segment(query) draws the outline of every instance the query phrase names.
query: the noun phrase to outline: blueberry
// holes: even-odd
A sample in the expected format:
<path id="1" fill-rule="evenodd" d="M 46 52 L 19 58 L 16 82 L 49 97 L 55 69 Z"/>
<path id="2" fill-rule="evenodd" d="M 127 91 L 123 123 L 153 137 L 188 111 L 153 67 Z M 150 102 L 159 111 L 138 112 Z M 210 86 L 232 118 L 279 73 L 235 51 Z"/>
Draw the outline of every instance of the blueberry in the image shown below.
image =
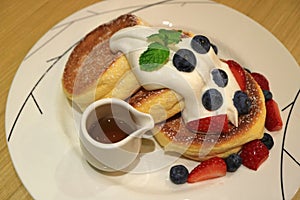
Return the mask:
<path id="1" fill-rule="evenodd" d="M 185 72 L 191 72 L 195 69 L 196 65 L 196 58 L 193 52 L 187 49 L 179 49 L 174 55 L 173 60 L 173 64 L 177 69 L 177 70 Z"/>
<path id="2" fill-rule="evenodd" d="M 224 70 L 220 69 L 213 69 L 211 73 L 212 75 L 212 77 L 215 83 L 220 87 L 224 88 L 228 83 L 228 76 L 226 72 Z"/>
<path id="3" fill-rule="evenodd" d="M 229 155 L 225 160 L 225 162 L 227 166 L 227 171 L 230 172 L 234 172 L 240 167 L 242 163 L 242 158 L 237 154 L 236 153 Z"/>
<path id="4" fill-rule="evenodd" d="M 202 35 L 197 35 L 193 37 L 191 41 L 191 47 L 197 52 L 201 54 L 204 54 L 208 52 L 210 48 L 211 45 L 210 42 L 207 37 L 206 37 Z"/>
<path id="5" fill-rule="evenodd" d="M 246 114 L 248 114 L 250 112 L 251 104 L 251 100 L 245 92 L 241 91 L 236 91 L 234 95 L 233 101 L 234 105 L 235 106 L 237 110 L 239 115 Z"/>
<path id="6" fill-rule="evenodd" d="M 212 47 L 216 55 L 218 54 L 218 50 L 217 46 L 211 43 L 211 47 Z"/>
<path id="7" fill-rule="evenodd" d="M 264 143 L 269 150 L 273 147 L 274 143 L 273 139 L 271 135 L 267 133 L 264 133 L 264 135 L 262 139 L 261 138 L 262 143 Z"/>
<path id="8" fill-rule="evenodd" d="M 270 92 L 272 91 L 267 90 L 263 90 L 264 98 L 265 96 L 265 101 L 271 100 L 273 97 L 272 93 Z"/>
<path id="9" fill-rule="evenodd" d="M 176 184 L 182 184 L 186 182 L 188 178 L 189 173 L 186 167 L 182 165 L 176 165 L 172 167 L 171 167 L 169 176 L 171 181 Z"/>
<path id="10" fill-rule="evenodd" d="M 206 91 L 205 91 L 202 97 L 202 103 L 205 108 L 210 111 L 212 111 L 216 110 L 222 106 L 223 102 L 223 98 L 221 94 L 218 90 L 214 89 L 210 89 Z"/>

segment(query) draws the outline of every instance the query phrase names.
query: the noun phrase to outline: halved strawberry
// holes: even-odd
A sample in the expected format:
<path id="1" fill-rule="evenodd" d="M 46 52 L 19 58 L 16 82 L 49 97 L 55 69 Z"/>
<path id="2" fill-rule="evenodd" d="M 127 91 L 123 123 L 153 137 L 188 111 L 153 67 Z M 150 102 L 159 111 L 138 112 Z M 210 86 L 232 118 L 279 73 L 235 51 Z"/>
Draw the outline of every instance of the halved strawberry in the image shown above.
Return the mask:
<path id="1" fill-rule="evenodd" d="M 241 151 L 240 156 L 242 159 L 242 164 L 248 168 L 253 170 L 257 170 L 260 165 L 267 159 L 269 155 L 269 151 L 267 147 L 261 141 L 257 139 L 247 143 L 244 145 L 243 146 Z"/>
<path id="2" fill-rule="evenodd" d="M 266 117 L 265 126 L 267 130 L 272 131 L 278 131 L 282 129 L 283 123 L 281 117 L 279 108 L 277 103 L 274 99 L 270 99 L 270 100 L 266 102 Z"/>
<path id="3" fill-rule="evenodd" d="M 189 183 L 193 183 L 209 179 L 211 179 L 224 176 L 226 175 L 227 167 L 225 162 L 222 158 L 216 157 L 212 157 L 214 158 L 211 158 L 202 162 L 191 171 L 188 177 L 187 182 Z"/>
<path id="4" fill-rule="evenodd" d="M 232 60 L 229 60 L 225 61 L 228 65 L 230 69 L 238 83 L 242 91 L 245 91 L 246 87 L 246 80 L 245 71 L 236 61 Z"/>
<path id="5" fill-rule="evenodd" d="M 193 121 L 187 123 L 187 128 L 193 131 L 199 132 L 210 133 L 221 133 L 219 132 L 227 133 L 229 132 L 228 121 L 227 115 L 225 114 L 221 115 L 218 115 L 210 117 L 202 118 L 197 120 L 193 120 Z"/>
<path id="6" fill-rule="evenodd" d="M 267 79 L 264 75 L 261 74 L 256 72 L 252 72 L 251 74 L 252 76 L 259 85 L 260 86 L 262 90 L 270 90 L 269 83 Z"/>

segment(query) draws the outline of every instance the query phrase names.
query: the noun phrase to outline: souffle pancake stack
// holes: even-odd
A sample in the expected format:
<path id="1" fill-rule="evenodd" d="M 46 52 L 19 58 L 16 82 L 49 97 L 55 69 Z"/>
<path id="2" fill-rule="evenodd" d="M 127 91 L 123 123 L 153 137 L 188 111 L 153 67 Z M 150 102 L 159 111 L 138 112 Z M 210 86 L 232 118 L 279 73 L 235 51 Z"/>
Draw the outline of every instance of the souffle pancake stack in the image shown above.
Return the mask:
<path id="1" fill-rule="evenodd" d="M 85 36 L 73 50 L 65 66 L 62 81 L 63 90 L 67 98 L 83 111 L 91 103 L 99 99 L 115 97 L 126 101 L 139 111 L 150 114 L 156 123 L 155 127 L 152 131 L 155 139 L 165 151 L 175 152 L 184 157 L 201 162 L 190 173 L 183 165 L 173 166 L 170 170 L 170 179 L 177 184 L 196 182 L 225 175 L 227 171 L 235 171 L 241 164 L 255 171 L 267 158 L 273 142 L 271 135 L 265 132 L 266 128 L 269 132 L 278 131 L 283 127 L 278 106 L 272 95 L 269 82 L 265 76 L 260 73 L 251 71 L 242 67 L 239 63 L 231 59 L 218 57 L 218 47 L 209 40 L 207 36 L 192 33 L 188 31 L 153 27 L 137 16 L 130 14 L 126 14 L 97 27 Z"/>

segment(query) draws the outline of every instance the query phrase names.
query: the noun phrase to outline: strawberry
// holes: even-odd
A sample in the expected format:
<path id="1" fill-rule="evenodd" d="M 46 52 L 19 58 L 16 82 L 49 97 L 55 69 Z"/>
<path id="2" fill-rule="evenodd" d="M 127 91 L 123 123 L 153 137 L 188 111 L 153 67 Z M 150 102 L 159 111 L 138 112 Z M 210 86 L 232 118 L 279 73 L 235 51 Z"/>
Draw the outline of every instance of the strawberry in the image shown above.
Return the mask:
<path id="1" fill-rule="evenodd" d="M 257 139 L 247 143 L 243 146 L 241 151 L 240 156 L 242 159 L 242 164 L 248 168 L 253 170 L 257 170 L 260 165 L 267 159 L 269 155 L 269 151 L 265 144 L 264 144 L 259 140 Z"/>
<path id="2" fill-rule="evenodd" d="M 262 90 L 268 90 L 268 91 L 270 90 L 269 83 L 267 79 L 264 75 L 261 74 L 256 72 L 252 72 L 251 74 L 252 76 L 259 85 L 260 86 Z"/>
<path id="3" fill-rule="evenodd" d="M 278 131 L 282 129 L 283 123 L 281 118 L 280 111 L 278 105 L 276 101 L 272 99 L 271 99 L 266 102 L 266 117 L 265 126 L 267 130 L 272 131 Z"/>
<path id="4" fill-rule="evenodd" d="M 189 183 L 193 183 L 209 179 L 225 176 L 226 174 L 227 169 L 225 161 L 221 158 L 217 157 L 212 157 L 214 158 L 211 158 L 202 162 L 191 171 L 188 177 L 187 182 Z"/>
<path id="5" fill-rule="evenodd" d="M 199 132 L 212 133 L 221 133 L 219 132 L 227 133 L 229 132 L 228 121 L 227 115 L 225 114 L 221 115 L 219 115 L 203 118 L 189 122 L 187 124 L 187 128 L 193 131 Z"/>
<path id="6" fill-rule="evenodd" d="M 225 61 L 228 65 L 231 71 L 240 87 L 242 91 L 245 91 L 246 87 L 246 80 L 245 71 L 238 63 L 233 60 L 229 60 Z"/>

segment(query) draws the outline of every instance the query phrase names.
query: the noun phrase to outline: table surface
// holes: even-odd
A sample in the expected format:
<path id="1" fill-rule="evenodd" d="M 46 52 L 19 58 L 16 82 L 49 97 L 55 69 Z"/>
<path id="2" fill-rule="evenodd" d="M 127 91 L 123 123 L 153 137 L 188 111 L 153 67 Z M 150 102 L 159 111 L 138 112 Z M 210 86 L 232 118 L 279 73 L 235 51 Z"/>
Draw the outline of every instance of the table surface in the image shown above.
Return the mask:
<path id="1" fill-rule="evenodd" d="M 0 104 L 0 163 L 0 199 L 16 199 L 21 200 L 28 199 L 32 199 L 30 195 L 22 184 L 15 171 L 11 161 L 6 142 L 5 129 L 4 125 L 5 119 L 5 109 L 6 101 L 10 86 L 17 70 L 23 59 L 32 46 L 53 26 L 64 18 L 85 7 L 99 1 L 100 0 L 86 0 L 82 1 L 66 0 L 1 0 L 0 5 L 0 62 L 0 79 L 1 86 L 0 95 L 1 99 Z M 294 57 L 300 65 L 300 1 L 298 0 L 236 0 L 215 0 L 215 1 L 233 8 L 248 16 L 256 21 L 278 38 Z M 294 199 L 300 199 L 300 192 L 299 190 Z"/>

